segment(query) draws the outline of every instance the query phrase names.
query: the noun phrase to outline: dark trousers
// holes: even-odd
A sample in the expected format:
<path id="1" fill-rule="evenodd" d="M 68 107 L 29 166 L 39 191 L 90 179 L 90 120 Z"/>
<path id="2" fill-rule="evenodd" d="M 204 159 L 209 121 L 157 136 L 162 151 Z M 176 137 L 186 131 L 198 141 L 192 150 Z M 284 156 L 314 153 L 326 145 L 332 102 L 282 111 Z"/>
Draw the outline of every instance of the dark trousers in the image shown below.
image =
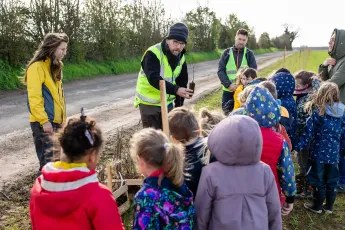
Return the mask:
<path id="1" fill-rule="evenodd" d="M 308 177 L 309 182 L 313 187 L 317 187 L 320 190 L 324 190 L 335 191 L 336 188 L 339 180 L 339 171 L 338 164 L 326 164 L 320 163 L 316 161 L 309 160 L 310 172 L 309 170 Z"/>
<path id="2" fill-rule="evenodd" d="M 319 210 L 321 210 L 324 199 L 326 199 L 326 208 L 329 210 L 333 210 L 333 205 L 336 199 L 336 189 L 338 184 L 339 178 L 339 173 L 338 164 L 325 164 L 314 161 L 309 160 L 310 170 L 308 174 L 308 180 L 314 191 L 314 200 L 313 200 L 315 207 Z"/>
<path id="3" fill-rule="evenodd" d="M 162 120 L 161 107 L 157 106 L 153 106 L 141 104 L 139 106 L 141 118 L 143 126 L 143 128 L 148 128 L 150 127 L 156 129 L 161 129 L 162 131 L 163 127 Z M 172 103 L 168 105 L 168 112 L 169 112 L 173 109 L 173 105 Z"/>
<path id="4" fill-rule="evenodd" d="M 30 125 L 32 130 L 35 148 L 39 162 L 39 172 L 41 171 L 43 166 L 47 163 L 52 161 L 53 155 L 54 157 L 55 158 L 59 158 L 54 156 L 59 155 L 60 150 L 58 149 L 54 149 L 54 144 L 53 135 L 44 132 L 43 128 L 40 124 L 39 122 L 31 122 Z M 58 129 L 61 128 L 61 124 L 52 123 L 53 129 L 56 133 Z"/>
<path id="5" fill-rule="evenodd" d="M 232 112 L 232 111 L 234 107 L 234 92 L 223 91 L 222 102 L 222 109 L 225 115 L 228 116 L 229 113 Z"/>

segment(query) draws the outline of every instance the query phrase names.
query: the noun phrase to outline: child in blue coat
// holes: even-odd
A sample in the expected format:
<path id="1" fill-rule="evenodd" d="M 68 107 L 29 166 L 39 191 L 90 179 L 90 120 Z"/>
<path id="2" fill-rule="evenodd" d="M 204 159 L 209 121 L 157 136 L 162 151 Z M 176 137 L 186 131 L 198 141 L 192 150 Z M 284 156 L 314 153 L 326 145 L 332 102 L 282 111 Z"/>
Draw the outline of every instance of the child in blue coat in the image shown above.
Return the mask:
<path id="1" fill-rule="evenodd" d="M 292 117 L 292 122 L 291 128 L 287 126 L 285 126 L 285 127 L 290 138 L 292 143 L 292 147 L 294 150 L 294 146 L 296 141 L 296 136 L 297 114 L 297 106 L 295 101 L 293 95 L 295 88 L 295 80 L 293 76 L 288 72 L 278 72 L 269 78 L 269 80 L 275 83 L 277 91 L 277 95 L 281 102 L 281 106 L 282 106 L 286 108 L 288 112 L 290 117 Z"/>
<path id="2" fill-rule="evenodd" d="M 310 146 L 309 163 L 309 168 L 307 173 L 308 180 L 313 189 L 313 201 L 309 204 L 304 204 L 305 208 L 315 213 L 319 214 L 323 212 L 329 213 L 333 213 L 333 207 L 336 197 L 336 189 L 339 178 L 339 171 L 338 166 L 341 141 L 345 134 L 345 118 L 344 114 L 345 110 L 345 105 L 340 102 L 339 90 L 337 85 L 329 82 L 325 82 L 321 86 L 317 93 L 314 95 L 312 100 L 306 104 L 306 108 L 309 112 L 310 116 L 307 121 L 302 135 L 295 147 L 296 151 L 300 151 L 304 149 L 309 145 Z M 326 204 L 323 208 L 323 203 L 326 198 Z"/>

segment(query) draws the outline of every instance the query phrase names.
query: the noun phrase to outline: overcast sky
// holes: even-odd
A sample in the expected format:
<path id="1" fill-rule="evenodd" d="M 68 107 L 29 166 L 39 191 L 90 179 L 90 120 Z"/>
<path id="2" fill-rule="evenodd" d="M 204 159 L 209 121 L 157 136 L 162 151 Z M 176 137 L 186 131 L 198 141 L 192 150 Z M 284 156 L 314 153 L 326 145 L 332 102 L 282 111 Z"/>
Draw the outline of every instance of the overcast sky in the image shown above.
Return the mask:
<path id="1" fill-rule="evenodd" d="M 188 11 L 197 7 L 199 2 L 202 6 L 208 6 L 215 11 L 217 16 L 224 19 L 231 13 L 237 14 L 240 19 L 247 22 L 250 26 L 254 27 L 257 38 L 264 32 L 268 32 L 271 37 L 282 34 L 283 30 L 282 24 L 286 23 L 290 24 L 300 29 L 300 35 L 293 44 L 293 46 L 307 45 L 310 46 L 328 46 L 328 41 L 334 28 L 345 29 L 345 0 L 322 1 L 318 0 L 314 1 L 310 0 L 207 0 L 161 0 L 165 7 L 167 12 L 175 18 L 180 18 Z"/>

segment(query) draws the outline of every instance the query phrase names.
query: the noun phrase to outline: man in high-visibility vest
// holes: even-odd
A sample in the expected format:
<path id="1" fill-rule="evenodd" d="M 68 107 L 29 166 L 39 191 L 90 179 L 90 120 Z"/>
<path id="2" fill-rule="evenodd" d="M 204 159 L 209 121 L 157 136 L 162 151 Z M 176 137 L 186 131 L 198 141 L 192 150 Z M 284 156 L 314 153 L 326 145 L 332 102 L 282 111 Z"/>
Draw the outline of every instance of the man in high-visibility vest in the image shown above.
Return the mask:
<path id="1" fill-rule="evenodd" d="M 175 107 L 182 106 L 185 98 L 190 99 L 193 94 L 193 90 L 187 89 L 188 77 L 187 65 L 185 58 L 185 47 L 188 37 L 188 29 L 186 25 L 182 23 L 176 23 L 170 27 L 168 36 L 161 42 L 148 48 L 142 58 L 140 71 L 138 75 L 134 105 L 136 108 L 139 107 L 142 121 L 144 128 L 150 127 L 158 129 L 162 129 L 162 125 L 159 80 L 165 80 L 167 97 L 168 111 L 172 110 L 175 102 Z"/>
<path id="2" fill-rule="evenodd" d="M 257 69 L 257 66 L 254 54 L 251 50 L 246 47 L 248 39 L 248 31 L 244 29 L 239 29 L 236 34 L 234 46 L 226 49 L 223 53 L 220 59 L 218 67 L 218 76 L 223 86 L 222 106 L 223 112 L 227 115 L 233 110 L 234 106 L 234 93 L 237 87 L 236 82 L 236 74 L 239 68 L 247 66 L 251 68 Z"/>

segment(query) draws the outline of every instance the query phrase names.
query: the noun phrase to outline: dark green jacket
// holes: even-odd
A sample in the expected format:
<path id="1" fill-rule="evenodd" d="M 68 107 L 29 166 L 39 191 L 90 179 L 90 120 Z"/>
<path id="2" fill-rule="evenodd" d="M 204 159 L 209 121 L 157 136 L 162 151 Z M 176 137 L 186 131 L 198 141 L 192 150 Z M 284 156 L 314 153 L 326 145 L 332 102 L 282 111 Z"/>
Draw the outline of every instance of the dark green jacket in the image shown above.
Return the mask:
<path id="1" fill-rule="evenodd" d="M 335 42 L 333 50 L 328 53 L 331 57 L 336 59 L 336 65 L 334 66 L 328 65 L 330 66 L 323 66 L 322 63 L 319 67 L 319 72 L 322 80 L 332 82 L 337 84 L 339 88 L 340 92 L 340 98 L 342 103 L 345 104 L 345 30 L 341 30 L 335 29 L 336 35 Z"/>

